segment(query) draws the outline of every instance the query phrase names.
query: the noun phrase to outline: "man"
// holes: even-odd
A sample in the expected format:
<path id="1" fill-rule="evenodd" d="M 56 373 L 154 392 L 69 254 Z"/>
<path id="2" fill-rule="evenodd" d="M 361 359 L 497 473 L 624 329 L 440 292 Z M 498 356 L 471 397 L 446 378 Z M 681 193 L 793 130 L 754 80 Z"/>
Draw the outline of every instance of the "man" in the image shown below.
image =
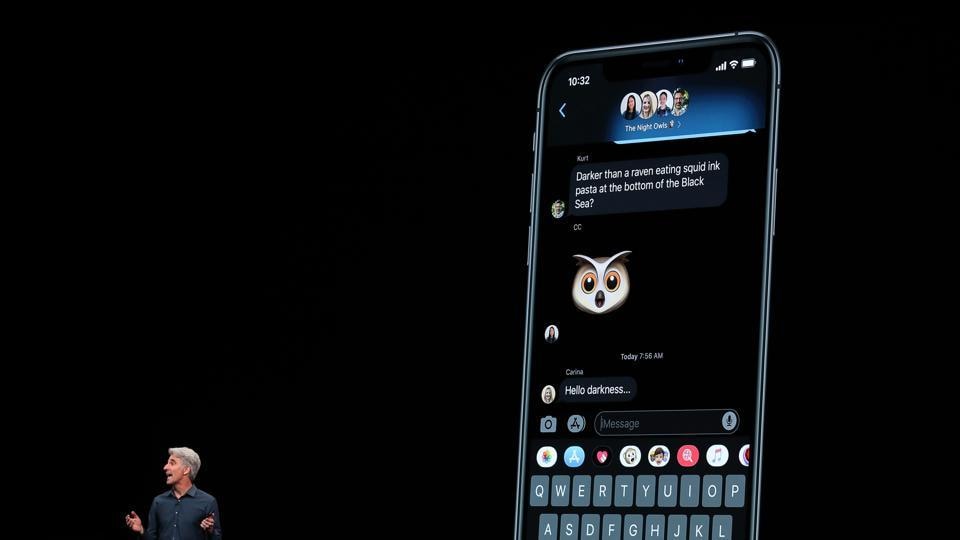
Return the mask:
<path id="1" fill-rule="evenodd" d="M 557 200 L 552 204 L 551 211 L 553 217 L 557 219 L 561 218 L 564 214 L 565 208 L 565 204 L 562 200 Z"/>
<path id="2" fill-rule="evenodd" d="M 198 454 L 190 448 L 182 447 L 168 449 L 169 457 L 163 469 L 166 475 L 166 483 L 172 489 L 155 497 L 150 508 L 146 530 L 135 511 L 127 515 L 125 519 L 128 528 L 143 535 L 145 540 L 222 540 L 219 511 L 216 499 L 207 493 L 198 489 L 193 483 L 201 464 Z"/>
<path id="3" fill-rule="evenodd" d="M 688 94 L 686 90 L 679 88 L 674 91 L 673 114 L 675 116 L 680 116 L 684 114 L 686 110 L 688 102 Z"/>
<path id="4" fill-rule="evenodd" d="M 657 116 L 666 116 L 671 114 L 671 108 L 667 106 L 668 92 L 663 91 L 658 94 L 659 103 L 657 111 Z"/>

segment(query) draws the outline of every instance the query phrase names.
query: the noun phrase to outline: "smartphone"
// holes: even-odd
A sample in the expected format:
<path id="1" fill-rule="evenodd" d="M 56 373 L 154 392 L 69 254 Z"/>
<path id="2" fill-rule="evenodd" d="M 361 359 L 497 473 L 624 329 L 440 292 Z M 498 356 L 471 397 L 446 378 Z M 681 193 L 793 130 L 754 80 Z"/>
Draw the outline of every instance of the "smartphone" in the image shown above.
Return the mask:
<path id="1" fill-rule="evenodd" d="M 752 31 L 566 53 L 554 60 L 541 80 L 531 194 L 525 358 L 515 534 L 516 539 L 708 539 L 748 539 L 756 536 L 762 451 L 767 329 L 772 246 L 774 237 L 780 61 L 771 39 Z"/>

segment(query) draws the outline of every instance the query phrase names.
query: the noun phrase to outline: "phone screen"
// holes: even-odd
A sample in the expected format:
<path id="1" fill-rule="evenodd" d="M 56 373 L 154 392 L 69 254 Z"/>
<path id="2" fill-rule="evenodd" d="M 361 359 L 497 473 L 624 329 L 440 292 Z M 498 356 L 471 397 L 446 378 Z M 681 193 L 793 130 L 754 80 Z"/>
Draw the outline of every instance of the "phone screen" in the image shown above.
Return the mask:
<path id="1" fill-rule="evenodd" d="M 559 58 L 547 72 L 541 90 L 533 196 L 524 409 L 518 501 L 517 537 L 528 539 L 749 539 L 754 533 L 762 413 L 769 265 L 772 238 L 778 63 L 764 37 L 741 35 L 631 48 L 575 53 Z"/>

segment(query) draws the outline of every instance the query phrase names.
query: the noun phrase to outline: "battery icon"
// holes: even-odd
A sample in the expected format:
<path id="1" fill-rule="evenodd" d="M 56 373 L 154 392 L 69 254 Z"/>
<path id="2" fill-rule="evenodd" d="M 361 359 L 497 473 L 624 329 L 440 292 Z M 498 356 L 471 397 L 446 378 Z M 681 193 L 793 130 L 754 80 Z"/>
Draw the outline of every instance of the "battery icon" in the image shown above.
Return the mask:
<path id="1" fill-rule="evenodd" d="M 743 69 L 755 67 L 756 62 L 754 58 L 748 58 L 742 60 L 741 66 Z"/>

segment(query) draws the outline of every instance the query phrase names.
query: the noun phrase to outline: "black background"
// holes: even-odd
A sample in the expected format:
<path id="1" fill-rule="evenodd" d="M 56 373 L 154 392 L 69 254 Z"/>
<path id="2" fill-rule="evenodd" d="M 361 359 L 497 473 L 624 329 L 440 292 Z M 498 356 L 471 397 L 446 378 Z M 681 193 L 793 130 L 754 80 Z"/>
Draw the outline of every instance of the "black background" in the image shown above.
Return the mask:
<path id="1" fill-rule="evenodd" d="M 427 537 L 448 537 L 453 527 L 508 539 L 512 531 L 522 352 L 531 142 L 539 77 L 551 58 L 569 49 L 745 29 L 765 31 L 778 44 L 783 62 L 778 219 L 775 251 L 762 526 L 775 538 L 815 513 L 876 515 L 888 500 L 875 464 L 897 464 L 896 449 L 904 443 L 923 448 L 922 427 L 895 421 L 889 411 L 926 406 L 905 396 L 929 373 L 902 368 L 923 358 L 930 333 L 919 306 L 932 292 L 937 213 L 927 211 L 930 195 L 914 188 L 933 178 L 924 128 L 937 120 L 922 104 L 947 72 L 944 37 L 927 27 L 781 27 L 754 20 L 686 21 L 667 30 L 578 19 L 576 31 L 569 22 L 443 30 L 428 26 L 383 33 L 358 23 L 354 41 L 327 41 L 322 28 L 218 24 L 147 36 L 131 26 L 121 39 L 91 35 L 92 52 L 73 56 L 77 101 L 62 101 L 70 161 L 64 164 L 80 178 L 34 226 L 43 233 L 35 275 L 43 292 L 24 318 L 39 323 L 43 336 L 24 360 L 37 387 L 15 400 L 14 417 L 29 428 L 29 485 L 40 490 L 38 535 L 66 538 L 124 538 L 122 515 L 132 507 L 145 516 L 151 497 L 164 489 L 161 470 L 168 446 L 191 445 L 205 461 L 197 485 L 217 496 L 228 538 L 280 538 L 287 531 L 322 537 L 334 521 L 368 538 L 378 530 L 415 530 Z M 879 522 L 838 524 L 861 533 Z"/>

